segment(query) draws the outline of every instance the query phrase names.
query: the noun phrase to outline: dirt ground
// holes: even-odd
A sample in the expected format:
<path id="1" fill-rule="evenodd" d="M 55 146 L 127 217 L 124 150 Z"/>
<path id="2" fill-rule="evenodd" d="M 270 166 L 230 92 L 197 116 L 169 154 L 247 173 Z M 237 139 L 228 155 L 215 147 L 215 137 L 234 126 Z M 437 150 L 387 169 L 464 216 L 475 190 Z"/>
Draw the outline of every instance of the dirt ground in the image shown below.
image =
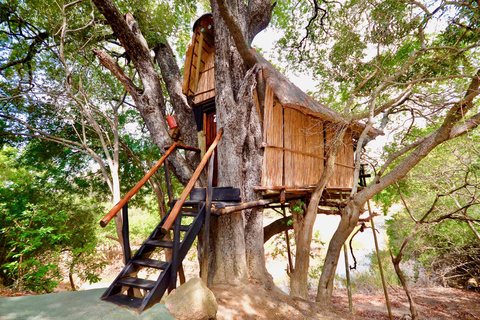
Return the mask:
<path id="1" fill-rule="evenodd" d="M 325 306 L 311 301 L 315 300 L 315 292 L 309 297 L 311 302 L 298 299 L 293 299 L 279 289 L 273 290 L 267 290 L 251 282 L 250 284 L 242 287 L 224 286 L 212 288 L 219 305 L 217 320 L 250 319 L 273 319 L 284 320 L 319 319 L 331 320 L 338 319 L 356 320 L 365 319 L 389 319 L 385 302 L 383 291 L 372 292 L 354 292 L 353 297 L 354 315 L 349 312 L 347 293 L 345 289 L 335 289 L 330 306 Z M 421 319 L 451 319 L 480 320 L 480 293 L 458 289 L 438 287 L 415 287 L 411 289 Z M 389 297 L 394 319 L 410 319 L 410 312 L 406 295 L 401 287 L 389 287 Z M 122 268 L 121 259 L 110 259 L 119 263 L 111 263 L 102 274 L 103 281 L 107 282 L 112 280 Z M 194 257 L 183 262 L 187 279 L 198 275 L 196 259 Z M 9 290 L 0 288 L 0 297 L 22 296 L 32 294 L 28 292 L 10 292 Z M 71 291 L 69 283 L 62 283 L 54 292 Z M 77 282 L 78 290 L 93 288 L 87 284 L 82 285 Z"/>
<path id="2" fill-rule="evenodd" d="M 287 320 L 319 319 L 334 320 L 389 319 L 383 291 L 372 293 L 363 293 L 357 292 L 353 294 L 353 302 L 354 314 L 350 314 L 348 304 L 347 292 L 343 289 L 335 289 L 331 306 L 325 306 L 314 302 L 291 298 L 280 290 L 267 290 L 255 283 L 240 287 L 222 286 L 212 288 L 219 305 L 217 320 L 224 320 L 244 319 Z M 412 292 L 421 319 L 456 320 L 462 319 L 467 320 L 480 320 L 480 293 L 458 289 L 438 287 L 422 288 L 412 288 Z M 401 288 L 389 288 L 389 298 L 394 319 L 410 319 L 409 305 L 404 292 Z M 28 292 L 19 292 L 13 293 L 3 288 L 0 292 L 0 297 L 22 296 L 32 294 Z M 314 300 L 313 294 L 309 299 Z"/>
<path id="3" fill-rule="evenodd" d="M 374 293 L 353 293 L 353 300 L 354 315 L 349 313 L 347 290 L 336 289 L 334 293 L 331 305 L 327 307 L 316 303 L 297 299 L 293 299 L 278 291 L 268 291 L 256 285 L 252 284 L 243 288 L 220 287 L 212 288 L 219 304 L 217 319 L 222 320 L 245 319 L 275 319 L 284 320 L 317 319 L 346 319 L 350 320 L 371 319 L 389 319 L 384 296 L 382 291 Z M 413 288 L 412 291 L 420 319 L 480 320 L 480 293 L 452 288 L 433 287 L 431 288 Z M 407 298 L 402 288 L 390 288 L 389 293 L 393 319 L 411 319 Z"/>
<path id="4" fill-rule="evenodd" d="M 480 293 L 476 292 L 459 289 L 438 287 L 417 287 L 411 289 L 420 319 L 435 319 L 441 320 L 445 319 L 457 320 L 461 319 L 470 320 L 480 320 Z M 383 291 L 380 291 L 374 294 L 362 293 L 353 293 L 353 302 L 354 314 L 361 318 L 372 319 L 389 319 Z M 410 319 L 410 313 L 409 306 L 404 290 L 400 288 L 390 288 L 388 293 L 391 306 L 392 314 L 394 319 Z M 336 290 L 333 295 L 332 306 L 335 310 L 348 311 L 348 298 L 346 290 Z"/>

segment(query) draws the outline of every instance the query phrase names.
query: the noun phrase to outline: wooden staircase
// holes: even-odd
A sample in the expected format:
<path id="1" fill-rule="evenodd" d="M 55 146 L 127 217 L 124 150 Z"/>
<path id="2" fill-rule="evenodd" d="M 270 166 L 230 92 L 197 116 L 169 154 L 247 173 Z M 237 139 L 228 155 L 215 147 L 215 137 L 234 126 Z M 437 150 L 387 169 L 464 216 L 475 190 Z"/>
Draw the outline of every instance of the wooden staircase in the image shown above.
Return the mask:
<path id="1" fill-rule="evenodd" d="M 182 146 L 174 143 L 157 163 L 109 212 L 99 223 L 103 228 L 122 210 L 123 226 L 122 230 L 125 267 L 102 296 L 102 300 L 114 303 L 134 310 L 140 313 L 154 304 L 159 302 L 167 289 L 172 290 L 176 287 L 177 273 L 186 255 L 203 226 L 204 231 L 203 252 L 207 252 L 211 207 L 215 203 L 217 207 L 240 203 L 240 190 L 230 187 L 212 188 L 214 161 L 214 151 L 222 134 L 221 128 L 214 141 L 205 154 L 178 200 L 172 200 L 172 192 L 169 175 L 167 157 L 178 148 L 199 152 L 200 150 L 194 148 Z M 147 239 L 131 258 L 129 240 L 128 215 L 128 202 L 148 180 L 163 163 L 165 167 L 165 173 L 169 198 L 170 210 L 155 228 Z M 207 174 L 208 182 L 207 188 L 192 188 L 209 162 Z M 167 261 L 158 260 L 160 250 L 171 249 L 171 259 Z M 207 255 L 203 254 L 202 268 L 206 267 Z M 142 270 L 155 276 L 141 277 L 140 274 L 146 274 Z"/>
<path id="2" fill-rule="evenodd" d="M 177 201 L 172 203 L 172 208 L 157 226 L 120 273 L 100 299 L 132 309 L 140 313 L 160 301 L 167 289 L 172 290 L 176 287 L 177 273 L 186 255 L 203 226 L 207 217 L 207 204 L 214 204 L 220 207 L 240 203 L 240 189 L 225 187 L 211 189 L 211 201 L 207 201 L 207 192 L 205 188 L 197 188 L 192 190 L 190 194 L 190 200 L 183 203 L 182 208 L 175 220 L 173 227 L 173 240 L 167 240 L 168 236 L 161 231 Z M 172 249 L 172 257 L 170 261 L 162 261 L 151 258 L 163 249 Z M 139 272 L 143 268 L 150 273 L 155 272 L 154 280 L 146 279 L 139 277 Z"/>
<path id="3" fill-rule="evenodd" d="M 203 225 L 205 220 L 205 201 L 186 201 L 176 219 L 173 228 L 173 240 L 166 240 L 167 236 L 160 231 L 168 215 L 162 220 L 124 268 L 103 295 L 101 299 L 132 309 L 140 313 L 154 304 L 160 301 L 167 289 L 174 290 L 177 279 L 177 271 Z M 156 252 L 160 251 L 165 248 L 172 249 L 172 258 L 169 262 L 152 259 L 152 255 Z M 152 280 L 139 277 L 139 271 L 146 268 L 149 274 L 153 272 L 156 274 Z M 189 219 L 185 217 L 192 217 Z"/>

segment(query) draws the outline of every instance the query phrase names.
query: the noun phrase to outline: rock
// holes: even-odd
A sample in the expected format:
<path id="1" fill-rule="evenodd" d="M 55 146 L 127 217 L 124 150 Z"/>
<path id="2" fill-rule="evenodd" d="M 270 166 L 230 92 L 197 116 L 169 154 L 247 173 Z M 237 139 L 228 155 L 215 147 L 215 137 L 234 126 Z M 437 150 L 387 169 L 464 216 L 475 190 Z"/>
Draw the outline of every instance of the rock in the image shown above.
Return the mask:
<path id="1" fill-rule="evenodd" d="M 478 283 L 475 278 L 470 278 L 467 282 L 467 289 L 473 290 L 479 287 Z"/>
<path id="2" fill-rule="evenodd" d="M 215 319 L 218 308 L 218 304 L 214 295 L 207 287 L 203 281 L 198 277 L 190 279 L 188 282 L 180 286 L 169 295 L 168 296 L 165 301 L 165 306 L 172 316 L 179 320 L 202 320 Z"/>

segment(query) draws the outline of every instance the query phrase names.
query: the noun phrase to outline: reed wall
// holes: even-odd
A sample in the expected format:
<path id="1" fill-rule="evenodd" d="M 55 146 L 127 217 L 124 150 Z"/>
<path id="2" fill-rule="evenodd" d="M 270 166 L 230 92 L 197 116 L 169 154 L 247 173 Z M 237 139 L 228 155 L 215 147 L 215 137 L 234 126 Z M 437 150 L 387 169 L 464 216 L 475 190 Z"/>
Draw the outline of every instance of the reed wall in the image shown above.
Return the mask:
<path id="1" fill-rule="evenodd" d="M 322 173 L 324 168 L 325 153 L 334 135 L 335 125 L 322 119 L 305 114 L 294 108 L 284 108 L 274 97 L 271 88 L 267 85 L 264 114 L 264 143 L 265 149 L 262 173 L 262 186 L 266 187 L 283 186 L 290 187 L 312 185 L 316 184 Z M 327 187 L 351 187 L 353 179 L 353 137 L 349 129 L 344 138 L 342 147 L 337 157 L 333 175 Z"/>

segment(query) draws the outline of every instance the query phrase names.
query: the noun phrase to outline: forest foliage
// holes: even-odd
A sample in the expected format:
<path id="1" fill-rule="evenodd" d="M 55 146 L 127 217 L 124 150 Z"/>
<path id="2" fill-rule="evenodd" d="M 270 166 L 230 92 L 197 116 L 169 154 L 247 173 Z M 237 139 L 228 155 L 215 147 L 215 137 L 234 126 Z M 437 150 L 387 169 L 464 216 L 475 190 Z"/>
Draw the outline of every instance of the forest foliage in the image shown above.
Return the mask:
<path id="1" fill-rule="evenodd" d="M 101 67 L 91 49 L 97 47 L 106 50 L 120 64 L 137 86 L 142 85 L 128 57 L 102 16 L 90 1 L 25 1 L 5 0 L 0 3 L 0 202 L 0 276 L 4 285 L 39 291 L 51 291 L 55 284 L 59 261 L 68 252 L 71 271 L 95 282 L 95 272 L 102 264 L 96 257 L 98 215 L 105 210 L 104 203 L 114 198 L 109 182 L 114 179 L 116 165 L 122 182 L 119 188 L 124 195 L 159 155 L 131 98 L 114 76 Z M 279 50 L 278 59 L 296 71 L 306 72 L 317 80 L 318 86 L 312 95 L 329 106 L 346 113 L 353 120 L 375 116 L 375 125 L 395 137 L 376 157 L 364 154 L 363 159 L 371 164 L 369 171 L 375 174 L 389 157 L 437 129 L 453 101 L 461 98 L 478 69 L 479 24 L 480 16 L 478 4 L 474 1 L 456 2 L 436 1 L 420 5 L 416 2 L 391 0 L 330 2 L 288 1 L 277 2 L 269 31 L 283 34 L 277 45 Z M 480 158 L 478 133 L 474 131 L 456 141 L 449 142 L 436 149 L 402 180 L 378 194 L 375 199 L 388 215 L 393 204 L 400 204 L 405 208 L 392 215 L 388 229 L 391 252 L 397 254 L 401 244 L 415 226 L 415 222 L 435 203 L 432 213 L 407 248 L 406 258 L 419 260 L 442 283 L 455 286 L 467 278 L 480 276 L 478 256 L 480 210 L 478 205 Z M 202 1 L 163 1 L 151 2 L 133 0 L 116 2 L 122 13 L 132 12 L 149 46 L 170 41 L 180 65 L 191 33 L 190 25 L 201 10 L 208 11 L 209 3 Z M 156 212 L 148 198 L 151 190 L 147 189 L 137 196 L 135 205 Z M 391 163 L 387 173 L 407 156 L 408 152 Z M 480 111 L 476 105 L 464 115 L 465 119 Z M 102 173 L 94 166 L 95 161 L 110 169 Z"/>

